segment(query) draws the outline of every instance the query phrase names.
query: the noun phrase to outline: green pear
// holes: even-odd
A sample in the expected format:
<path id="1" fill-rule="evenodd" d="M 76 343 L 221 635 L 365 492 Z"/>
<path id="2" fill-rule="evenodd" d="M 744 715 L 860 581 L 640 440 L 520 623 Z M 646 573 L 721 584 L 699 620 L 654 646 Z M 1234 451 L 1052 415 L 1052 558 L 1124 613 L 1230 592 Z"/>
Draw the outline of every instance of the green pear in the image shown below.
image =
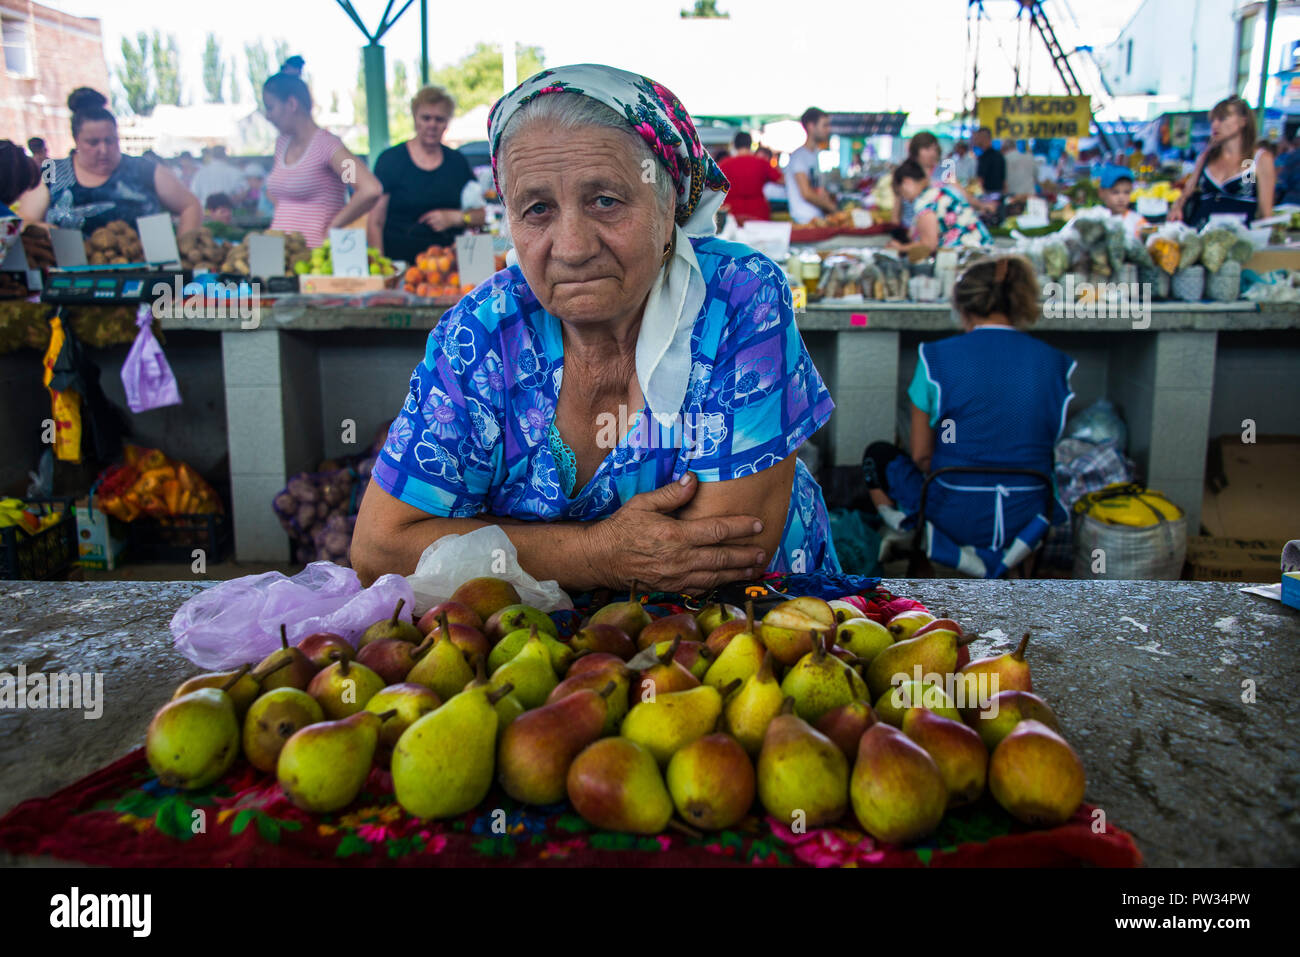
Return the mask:
<path id="1" fill-rule="evenodd" d="M 909 639 L 923 626 L 936 620 L 934 616 L 927 612 L 916 609 L 899 613 L 889 620 L 886 626 L 897 642 Z"/>
<path id="2" fill-rule="evenodd" d="M 698 682 L 702 681 L 709 667 L 712 663 L 712 656 L 703 642 L 683 640 L 677 644 L 673 659 L 687 669 Z M 655 655 L 661 655 L 670 648 L 674 647 L 673 642 L 659 642 L 654 645 Z"/>
<path id="3" fill-rule="evenodd" d="M 410 814 L 423 819 L 454 817 L 472 809 L 486 797 L 493 781 L 499 717 L 494 707 L 497 700 L 510 694 L 512 687 L 508 683 L 494 690 L 487 685 L 472 683 L 437 709 L 421 717 L 403 733 L 394 750 L 391 762 L 393 786 L 398 803 Z"/>
<path id="4" fill-rule="evenodd" d="M 277 777 L 285 793 L 296 806 L 308 812 L 325 813 L 341 810 L 355 800 L 370 773 L 381 725 L 393 712 L 376 715 L 365 710 L 341 719 L 314 724 L 299 730 L 283 745 L 277 764 Z"/>
<path id="5" fill-rule="evenodd" d="M 1016 649 L 1009 653 L 976 660 L 969 663 L 960 670 L 959 675 L 963 696 L 963 714 L 977 713 L 984 701 L 1003 691 L 1012 690 L 1033 692 L 1029 666 L 1023 657 L 1030 638 L 1030 632 L 1025 632 Z"/>
<path id="6" fill-rule="evenodd" d="M 862 735 L 851 781 L 850 790 L 855 815 L 864 829 L 879 841 L 895 844 L 906 844 L 927 836 L 939 826 L 947 806 L 948 792 L 942 773 L 933 758 L 920 746 L 894 727 L 877 722 Z"/>
<path id="7" fill-rule="evenodd" d="M 744 612 L 739 608 L 729 604 L 715 604 L 708 604 L 697 613 L 696 620 L 700 633 L 706 637 L 722 624 L 732 619 L 744 617 Z"/>
<path id="8" fill-rule="evenodd" d="M 645 747 L 661 766 L 666 766 L 673 753 L 692 741 L 712 731 L 719 720 L 725 696 L 740 686 L 739 679 L 722 691 L 705 684 L 688 690 L 655 696 L 652 700 L 635 703 L 624 719 L 620 729 L 621 735 Z"/>
<path id="9" fill-rule="evenodd" d="M 515 697 L 529 710 L 544 705 L 548 696 L 559 682 L 552 664 L 550 655 L 540 637 L 533 633 L 518 654 L 492 673 L 490 685 L 495 688 L 508 683 L 513 685 Z"/>
<path id="10" fill-rule="evenodd" d="M 557 803 L 565 797 L 568 771 L 574 757 L 601 735 L 606 716 L 606 699 L 615 691 L 616 683 L 608 679 L 600 692 L 587 689 L 577 691 L 553 703 L 547 704 L 522 714 L 505 729 L 500 738 L 497 757 L 497 779 L 510 797 L 527 804 L 546 805 Z"/>
<path id="11" fill-rule="evenodd" d="M 650 835 L 660 833 L 668 824 L 673 814 L 673 802 L 654 758 L 647 749 L 626 738 L 612 737 L 597 740 L 581 752 L 570 765 L 566 783 L 566 791 L 575 811 L 592 826 L 607 830 Z"/>
<path id="12" fill-rule="evenodd" d="M 525 604 L 511 604 L 497 611 L 485 623 L 482 630 L 489 642 L 495 643 L 511 633 L 522 630 L 527 633 L 531 625 L 536 625 L 540 634 L 558 638 L 558 629 L 548 614 Z"/>
<path id="13" fill-rule="evenodd" d="M 953 720 L 961 720 L 960 714 L 952 700 L 942 688 L 932 682 L 909 680 L 889 689 L 878 698 L 874 707 L 877 718 L 882 722 L 901 730 L 906 710 L 913 707 L 924 707 L 941 716 Z"/>
<path id="14" fill-rule="evenodd" d="M 618 602 L 605 605 L 591 616 L 584 626 L 602 624 L 617 627 L 635 642 L 643 628 L 651 623 L 652 619 L 636 596 L 636 583 L 632 582 L 627 602 Z"/>
<path id="15" fill-rule="evenodd" d="M 832 709 L 851 702 L 866 695 L 867 689 L 860 676 L 845 662 L 827 653 L 821 635 L 815 635 L 813 650 L 801 658 L 787 673 L 781 685 L 783 695 L 795 698 L 795 713 L 810 724 Z"/>
<path id="16" fill-rule="evenodd" d="M 989 757 L 988 751 L 976 732 L 961 722 L 940 716 L 923 707 L 909 708 L 904 715 L 902 731 L 911 739 L 921 746 L 934 760 L 942 775 L 948 792 L 948 807 L 955 807 L 971 803 L 979 798 L 985 787 Z"/>
<path id="17" fill-rule="evenodd" d="M 230 767 L 239 753 L 240 729 L 232 700 L 222 688 L 203 687 L 169 701 L 152 718 L 146 733 L 146 756 L 151 767 L 164 786 L 190 790 L 204 787 L 218 780 Z"/>
<path id="18" fill-rule="evenodd" d="M 261 694 L 281 687 L 291 687 L 304 691 L 319 669 L 301 650 L 288 644 L 286 626 L 281 623 L 280 630 L 281 648 L 273 652 L 261 661 L 254 670 L 253 676 L 262 675 L 259 681 Z"/>
<path id="19" fill-rule="evenodd" d="M 358 642 L 358 651 L 369 643 L 382 639 L 398 639 L 418 645 L 425 636 L 408 617 L 400 615 L 405 605 L 405 599 L 399 599 L 391 617 L 375 622 L 365 629 Z"/>
<path id="20" fill-rule="evenodd" d="M 434 691 L 444 702 L 461 691 L 474 677 L 474 669 L 469 662 L 467 654 L 453 641 L 435 641 L 432 647 L 422 653 L 406 677 L 406 682 L 423 685 Z"/>
<path id="21" fill-rule="evenodd" d="M 200 688 L 217 688 L 223 690 L 230 698 L 238 720 L 242 721 L 251 705 L 261 693 L 260 682 L 247 664 L 238 669 L 231 671 L 201 674 L 191 678 L 180 685 L 173 694 L 173 701 Z"/>
<path id="22" fill-rule="evenodd" d="M 442 702 L 436 692 L 422 685 L 411 683 L 396 683 L 386 687 L 376 694 L 367 702 L 365 710 L 377 714 L 390 714 L 381 727 L 375 754 L 376 763 L 385 768 L 389 767 L 393 748 L 407 728 L 422 716 L 440 707 Z"/>
<path id="23" fill-rule="evenodd" d="M 757 765 L 757 784 L 760 801 L 769 814 L 790 826 L 815 827 L 833 823 L 842 817 L 848 806 L 849 766 L 846 757 L 831 740 L 793 713 L 794 699 L 786 696 L 781 712 L 768 725 Z"/>
<path id="24" fill-rule="evenodd" d="M 834 612 L 837 623 L 842 624 L 848 621 L 864 619 L 865 615 L 863 611 L 852 603 L 844 600 L 832 600 L 827 603 Z"/>
<path id="25" fill-rule="evenodd" d="M 290 687 L 281 687 L 264 693 L 253 703 L 244 719 L 242 740 L 244 755 L 253 766 L 264 772 L 275 772 L 280 751 L 287 739 L 302 728 L 326 720 L 319 703 L 304 691 Z"/>
<path id="26" fill-rule="evenodd" d="M 781 664 L 789 667 L 813 649 L 814 635 L 824 635 L 832 641 L 837 625 L 835 613 L 826 601 L 812 597 L 799 597 L 782 603 L 768 611 L 758 629 L 758 634 L 764 644 Z"/>
<path id="27" fill-rule="evenodd" d="M 893 644 L 893 637 L 883 625 L 866 618 L 856 618 L 844 622 L 838 626 L 836 633 L 836 644 L 852 653 L 864 665 L 868 664 L 883 650 Z"/>
<path id="28" fill-rule="evenodd" d="M 994 695 L 974 716 L 967 714 L 967 721 L 974 728 L 990 752 L 1023 720 L 1035 720 L 1041 722 L 1059 733 L 1061 729 L 1058 718 L 1044 700 L 1031 692 L 1008 690 Z"/>
<path id="29" fill-rule="evenodd" d="M 721 688 L 738 679 L 742 681 L 758 673 L 766 649 L 763 643 L 751 632 L 743 632 L 733 636 L 714 660 L 706 672 L 702 683 L 713 688 Z"/>
<path id="30" fill-rule="evenodd" d="M 1035 826 L 1057 826 L 1069 820 L 1082 802 L 1086 787 L 1086 775 L 1081 761 L 1065 739 L 1039 720 L 1027 719 L 1018 723 L 997 746 L 990 761 L 988 773 L 989 792 L 1001 806 L 1020 821 Z"/>
<path id="31" fill-rule="evenodd" d="M 332 664 L 318 672 L 307 688 L 307 693 L 318 701 L 326 716 L 332 720 L 338 720 L 362 711 L 371 697 L 385 687 L 384 679 L 364 665 L 341 657 Z"/>
<path id="32" fill-rule="evenodd" d="M 902 674 L 902 680 L 912 679 L 918 666 L 922 676 L 932 674 L 942 677 L 955 672 L 959 646 L 972 639 L 946 630 L 931 632 L 914 638 L 899 640 L 878 653 L 867 666 L 866 679 L 873 696 L 879 696 L 894 683 L 895 676 Z"/>
<path id="33" fill-rule="evenodd" d="M 508 634 L 493 646 L 487 658 L 487 671 L 492 673 L 517 655 L 531 637 L 532 627 L 526 627 Z M 553 667 L 557 675 L 564 675 L 575 656 L 575 650 L 567 644 L 551 634 L 539 630 L 538 634 L 547 650 Z"/>
<path id="34" fill-rule="evenodd" d="M 774 658 L 765 649 L 758 673 L 747 678 L 738 691 L 727 699 L 724 706 L 724 727 L 742 746 L 751 757 L 755 757 L 760 753 L 768 725 L 780 713 L 785 696 L 773 673 Z"/>
<path id="35" fill-rule="evenodd" d="M 756 791 L 755 774 L 750 758 L 737 740 L 726 733 L 715 733 L 696 739 L 675 753 L 668 764 L 666 779 L 669 792 L 678 811 L 687 823 L 705 830 L 719 830 L 731 827 L 745 817 L 754 801 Z"/>

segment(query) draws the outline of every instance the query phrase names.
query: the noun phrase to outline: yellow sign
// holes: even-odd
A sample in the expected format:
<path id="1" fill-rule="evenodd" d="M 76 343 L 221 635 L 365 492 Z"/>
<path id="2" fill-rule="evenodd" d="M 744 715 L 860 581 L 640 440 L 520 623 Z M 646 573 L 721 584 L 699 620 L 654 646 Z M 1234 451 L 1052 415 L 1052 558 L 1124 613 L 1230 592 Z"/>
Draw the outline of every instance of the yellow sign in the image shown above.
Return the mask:
<path id="1" fill-rule="evenodd" d="M 995 139 L 1009 138 L 1018 139 L 1088 137 L 1091 118 L 1090 96 L 1010 96 L 1006 97 L 983 97 L 978 100 L 977 114 L 980 125 L 990 128 Z"/>

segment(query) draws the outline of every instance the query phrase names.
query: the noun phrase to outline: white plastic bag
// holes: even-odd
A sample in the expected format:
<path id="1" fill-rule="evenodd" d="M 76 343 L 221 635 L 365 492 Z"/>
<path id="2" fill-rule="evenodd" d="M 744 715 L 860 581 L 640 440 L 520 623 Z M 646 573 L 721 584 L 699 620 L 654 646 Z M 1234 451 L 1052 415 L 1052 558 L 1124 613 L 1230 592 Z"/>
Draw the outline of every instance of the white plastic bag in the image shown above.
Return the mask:
<path id="1" fill-rule="evenodd" d="M 490 525 L 463 535 L 449 534 L 433 542 L 421 556 L 414 574 L 407 578 L 414 595 L 415 613 L 421 615 L 435 605 L 447 600 L 460 585 L 472 578 L 490 576 L 510 582 L 519 594 L 521 602 L 546 612 L 573 608 L 572 601 L 554 580 L 539 582 L 525 571 L 519 563 L 516 548 L 500 526 Z"/>

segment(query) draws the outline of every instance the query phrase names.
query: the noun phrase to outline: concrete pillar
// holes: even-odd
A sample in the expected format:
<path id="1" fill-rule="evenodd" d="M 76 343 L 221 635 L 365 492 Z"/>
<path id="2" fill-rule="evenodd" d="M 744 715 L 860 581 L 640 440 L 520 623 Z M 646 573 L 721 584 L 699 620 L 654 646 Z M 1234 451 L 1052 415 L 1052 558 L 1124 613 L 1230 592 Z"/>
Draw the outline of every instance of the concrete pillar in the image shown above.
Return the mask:
<path id="1" fill-rule="evenodd" d="M 833 464 L 839 466 L 860 464 L 864 448 L 873 441 L 894 440 L 896 397 L 898 388 L 899 332 L 882 330 L 869 332 L 850 330 L 838 332 L 836 337 L 834 367 L 830 387 L 836 406 L 830 422 L 832 438 Z"/>

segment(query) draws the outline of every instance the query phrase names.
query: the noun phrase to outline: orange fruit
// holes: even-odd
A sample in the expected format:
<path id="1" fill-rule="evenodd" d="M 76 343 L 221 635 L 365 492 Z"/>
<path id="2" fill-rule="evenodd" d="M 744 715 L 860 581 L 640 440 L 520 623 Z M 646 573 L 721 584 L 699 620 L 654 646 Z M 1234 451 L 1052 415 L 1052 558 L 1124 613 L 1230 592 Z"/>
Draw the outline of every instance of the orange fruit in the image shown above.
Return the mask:
<path id="1" fill-rule="evenodd" d="M 411 283 L 418 283 L 422 276 L 420 269 L 413 267 L 406 269 L 405 278 L 406 282 Z"/>

